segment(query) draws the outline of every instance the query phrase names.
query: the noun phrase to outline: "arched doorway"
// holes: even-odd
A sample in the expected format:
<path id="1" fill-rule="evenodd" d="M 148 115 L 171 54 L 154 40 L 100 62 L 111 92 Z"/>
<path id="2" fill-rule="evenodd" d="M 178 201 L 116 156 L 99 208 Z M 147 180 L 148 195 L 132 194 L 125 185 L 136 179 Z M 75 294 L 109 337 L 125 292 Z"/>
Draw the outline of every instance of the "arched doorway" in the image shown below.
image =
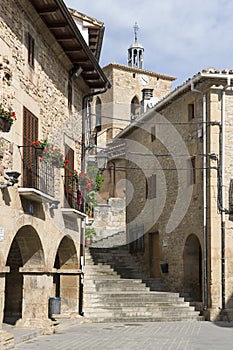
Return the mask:
<path id="1" fill-rule="evenodd" d="M 17 233 L 12 242 L 8 255 L 6 265 L 10 267 L 10 272 L 6 274 L 5 291 L 4 323 L 15 324 L 18 319 L 22 318 L 23 291 L 23 287 L 24 281 L 22 272 L 20 272 L 20 268 L 24 267 L 32 268 L 32 267 L 36 268 L 44 266 L 44 256 L 42 247 L 41 242 L 39 238 L 37 233 L 33 227 L 29 226 L 23 226 Z"/>
<path id="2" fill-rule="evenodd" d="M 131 101 L 131 109 L 130 116 L 131 122 L 138 118 L 140 114 L 140 107 L 139 100 L 136 95 Z"/>
<path id="3" fill-rule="evenodd" d="M 70 311 L 74 312 L 78 311 L 79 283 L 79 277 L 77 274 L 77 270 L 79 269 L 79 265 L 77 253 L 73 240 L 67 236 L 62 239 L 62 240 L 58 248 L 54 264 L 54 268 L 59 271 L 54 275 L 53 279 L 54 289 L 54 293 L 56 297 L 61 297 L 62 313 Z"/>
<path id="4" fill-rule="evenodd" d="M 185 244 L 183 257 L 184 265 L 184 292 L 189 294 L 193 301 L 202 301 L 202 256 L 200 243 L 198 238 L 192 233 L 187 239 Z"/>

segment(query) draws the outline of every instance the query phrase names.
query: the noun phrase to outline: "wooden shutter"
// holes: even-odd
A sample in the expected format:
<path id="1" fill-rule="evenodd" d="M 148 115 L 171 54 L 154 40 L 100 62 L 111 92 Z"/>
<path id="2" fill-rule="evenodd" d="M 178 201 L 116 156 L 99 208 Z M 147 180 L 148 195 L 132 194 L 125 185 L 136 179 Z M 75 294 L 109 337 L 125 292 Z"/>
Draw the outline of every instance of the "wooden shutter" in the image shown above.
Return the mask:
<path id="1" fill-rule="evenodd" d="M 68 163 L 66 168 L 65 169 L 65 190 L 66 198 L 70 207 L 73 209 L 76 198 L 76 193 L 70 193 L 68 192 L 69 186 L 69 182 L 71 178 L 71 174 L 73 174 L 74 170 L 74 150 L 70 148 L 70 147 L 66 145 L 65 148 L 65 155 L 69 162 Z"/>
<path id="2" fill-rule="evenodd" d="M 38 119 L 28 110 L 24 107 L 23 116 L 23 181 L 24 187 L 33 187 L 37 188 L 38 168 L 37 160 L 35 156 L 34 148 L 31 146 L 32 142 L 38 140 Z"/>

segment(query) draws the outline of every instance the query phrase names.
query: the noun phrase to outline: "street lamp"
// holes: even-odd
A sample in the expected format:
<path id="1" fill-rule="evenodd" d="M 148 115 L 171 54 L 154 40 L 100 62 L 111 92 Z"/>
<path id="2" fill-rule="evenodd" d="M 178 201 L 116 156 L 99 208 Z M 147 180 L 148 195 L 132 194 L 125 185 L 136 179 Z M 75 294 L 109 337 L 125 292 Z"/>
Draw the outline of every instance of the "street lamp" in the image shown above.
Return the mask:
<path id="1" fill-rule="evenodd" d="M 99 152 L 96 156 L 96 160 L 98 169 L 102 171 L 104 171 L 106 169 L 108 160 L 108 154 L 103 151 Z"/>

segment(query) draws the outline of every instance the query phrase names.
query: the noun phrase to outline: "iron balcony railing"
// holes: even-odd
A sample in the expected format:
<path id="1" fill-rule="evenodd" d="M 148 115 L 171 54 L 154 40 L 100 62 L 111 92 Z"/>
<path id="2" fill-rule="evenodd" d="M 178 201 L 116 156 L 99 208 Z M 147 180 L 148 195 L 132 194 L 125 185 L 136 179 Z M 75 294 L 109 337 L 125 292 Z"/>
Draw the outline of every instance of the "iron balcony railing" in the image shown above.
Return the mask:
<path id="1" fill-rule="evenodd" d="M 41 150 L 33 147 L 28 148 L 24 148 L 23 157 L 23 187 L 30 188 L 34 188 L 40 190 L 40 191 L 54 197 L 54 167 L 52 164 L 44 162 L 39 160 Z"/>

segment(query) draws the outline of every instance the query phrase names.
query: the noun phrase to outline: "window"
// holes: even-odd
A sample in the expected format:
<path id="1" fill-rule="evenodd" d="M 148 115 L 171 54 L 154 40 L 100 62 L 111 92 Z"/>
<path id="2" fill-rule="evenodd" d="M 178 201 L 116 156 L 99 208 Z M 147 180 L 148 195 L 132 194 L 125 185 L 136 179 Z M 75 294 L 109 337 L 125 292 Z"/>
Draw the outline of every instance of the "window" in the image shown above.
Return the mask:
<path id="1" fill-rule="evenodd" d="M 53 165 L 39 160 L 41 156 L 43 159 L 43 150 L 32 147 L 32 142 L 38 140 L 38 118 L 35 116 L 28 110 L 24 107 L 23 118 L 23 177 L 23 186 L 29 188 L 35 188 L 51 196 L 54 196 L 54 169 Z"/>
<path id="2" fill-rule="evenodd" d="M 193 158 L 192 156 L 190 160 L 188 160 L 188 181 L 189 185 L 192 185 L 196 183 L 196 157 L 194 156 Z"/>
<path id="3" fill-rule="evenodd" d="M 99 97 L 97 97 L 96 102 L 96 106 L 95 110 L 96 116 L 96 129 L 97 131 L 101 131 L 102 117 L 102 106 L 101 101 Z"/>
<path id="4" fill-rule="evenodd" d="M 69 77 L 68 84 L 68 108 L 70 109 L 72 108 L 72 104 L 73 90 L 72 85 L 72 81 Z"/>
<path id="5" fill-rule="evenodd" d="M 34 58 L 35 46 L 35 42 L 33 38 L 30 34 L 29 32 L 28 34 L 28 63 L 33 69 L 34 67 Z"/>
<path id="6" fill-rule="evenodd" d="M 77 209 L 77 205 L 78 205 L 77 201 L 78 181 L 71 176 L 74 172 L 74 150 L 67 145 L 66 144 L 65 150 L 65 154 L 66 158 L 69 161 L 65 169 L 65 194 L 68 205 L 72 208 L 73 208 Z"/>
<path id="7" fill-rule="evenodd" d="M 131 107 L 130 118 L 131 122 L 135 120 L 138 116 L 139 118 L 140 108 L 139 101 L 137 97 L 135 96 L 131 101 Z"/>
<path id="8" fill-rule="evenodd" d="M 38 119 L 28 110 L 24 107 L 23 118 L 23 186 L 31 188 L 38 188 L 38 162 L 35 157 L 34 149 L 35 148 L 31 147 L 32 142 L 38 140 Z"/>
<path id="9" fill-rule="evenodd" d="M 194 103 L 190 103 L 192 104 L 188 104 L 188 120 L 192 120 L 195 116 L 195 112 Z"/>
<path id="10" fill-rule="evenodd" d="M 152 199 L 156 198 L 156 191 L 157 183 L 156 174 L 154 174 L 148 178 L 146 182 L 147 186 L 146 187 L 147 199 Z"/>
<path id="11" fill-rule="evenodd" d="M 229 220 L 232 221 L 233 221 L 233 179 L 230 180 L 229 191 Z"/>
<path id="12" fill-rule="evenodd" d="M 156 139 L 156 126 L 152 126 L 151 129 L 151 142 L 154 142 Z"/>

